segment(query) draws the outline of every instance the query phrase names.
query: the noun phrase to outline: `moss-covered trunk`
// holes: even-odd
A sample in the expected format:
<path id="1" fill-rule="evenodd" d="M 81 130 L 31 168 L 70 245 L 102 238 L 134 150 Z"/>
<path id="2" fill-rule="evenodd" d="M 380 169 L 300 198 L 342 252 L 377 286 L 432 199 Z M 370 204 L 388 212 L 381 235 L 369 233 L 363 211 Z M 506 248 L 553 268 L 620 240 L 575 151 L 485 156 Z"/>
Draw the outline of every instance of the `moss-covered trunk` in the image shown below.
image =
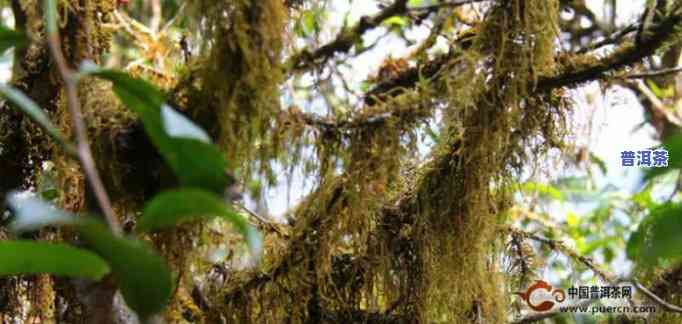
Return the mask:
<path id="1" fill-rule="evenodd" d="M 42 190 L 58 189 L 55 201 L 60 207 L 73 212 L 93 210 L 97 207 L 87 203 L 87 191 L 83 175 L 77 162 L 68 157 L 52 142 L 41 129 L 6 103 L 0 109 L 0 142 L 2 146 L 0 196 L 4 197 L 10 190 L 33 190 L 40 194 Z M 108 283 L 95 283 L 57 278 L 47 275 L 8 277 L 0 281 L 0 295 L 4 296 L 0 309 L 3 323 L 17 322 L 26 323 L 36 322 L 43 323 L 108 323 L 112 317 L 111 301 L 114 291 Z M 49 53 L 43 24 L 42 0 L 12 0 L 12 6 L 17 30 L 25 31 L 31 40 L 28 47 L 15 51 L 12 84 L 23 91 L 41 107 L 67 136 L 73 136 L 64 97 L 63 82 Z M 75 68 L 85 60 L 99 62 L 101 55 L 108 50 L 111 35 L 106 25 L 116 2 L 105 0 L 59 1 L 59 24 L 63 50 L 69 65 Z M 72 233 L 51 229 L 46 229 L 36 233 L 23 234 L 24 238 L 52 241 L 75 241 Z M 106 97 L 105 89 L 83 89 L 80 99 Z M 90 130 L 97 133 L 109 131 L 95 126 Z M 3 233 L 3 239 L 11 238 L 13 234 Z M 86 104 L 86 109 L 100 109 Z M 96 140 L 93 145 L 103 145 Z M 47 182 L 50 187 L 44 187 Z"/>

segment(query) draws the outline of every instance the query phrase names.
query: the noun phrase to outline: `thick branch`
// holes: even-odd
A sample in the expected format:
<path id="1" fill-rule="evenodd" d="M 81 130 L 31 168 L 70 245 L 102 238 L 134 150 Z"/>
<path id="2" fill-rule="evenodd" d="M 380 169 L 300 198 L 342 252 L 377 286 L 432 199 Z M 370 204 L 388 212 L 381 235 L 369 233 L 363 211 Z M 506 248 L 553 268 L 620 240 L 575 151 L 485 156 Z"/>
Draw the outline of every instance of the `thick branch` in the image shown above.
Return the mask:
<path id="1" fill-rule="evenodd" d="M 556 75 L 540 77 L 535 90 L 542 91 L 569 86 L 574 86 L 586 82 L 607 78 L 610 73 L 624 67 L 636 64 L 644 58 L 654 54 L 656 50 L 672 39 L 675 34 L 675 30 L 682 22 L 682 15 L 676 12 L 654 27 L 649 36 L 638 48 L 629 43 L 623 44 L 610 55 L 598 60 L 593 59 L 593 55 L 589 54 L 580 55 L 574 54 L 562 59 L 562 72 Z M 438 79 L 440 73 L 452 59 L 453 55 L 441 55 L 421 65 L 404 70 L 395 77 L 380 83 L 370 90 L 365 96 L 365 105 L 371 106 L 404 93 L 407 89 L 414 88 L 420 79 Z M 365 115 L 345 120 L 330 120 L 311 114 L 305 114 L 303 119 L 308 125 L 328 130 L 353 128 L 367 126 L 383 122 L 390 118 L 398 116 L 398 112 L 382 112 L 375 115 Z M 463 40 L 458 42 L 459 47 L 465 45 Z M 660 71 L 664 73 L 672 73 L 676 71 Z M 401 114 L 407 114 L 403 110 Z"/>
<path id="2" fill-rule="evenodd" d="M 630 44 L 623 45 L 612 54 L 600 60 L 594 61 L 587 60 L 587 63 L 577 64 L 572 64 L 571 62 L 581 62 L 580 57 L 569 57 L 564 64 L 563 72 L 555 76 L 549 76 L 541 77 L 538 81 L 537 90 L 544 91 L 560 87 L 573 86 L 581 83 L 606 78 L 608 73 L 630 65 L 636 64 L 644 58 L 654 54 L 660 48 L 673 38 L 682 21 L 682 16 L 678 9 L 672 15 L 666 18 L 659 24 L 653 27 L 649 37 L 645 39 L 637 46 Z"/>

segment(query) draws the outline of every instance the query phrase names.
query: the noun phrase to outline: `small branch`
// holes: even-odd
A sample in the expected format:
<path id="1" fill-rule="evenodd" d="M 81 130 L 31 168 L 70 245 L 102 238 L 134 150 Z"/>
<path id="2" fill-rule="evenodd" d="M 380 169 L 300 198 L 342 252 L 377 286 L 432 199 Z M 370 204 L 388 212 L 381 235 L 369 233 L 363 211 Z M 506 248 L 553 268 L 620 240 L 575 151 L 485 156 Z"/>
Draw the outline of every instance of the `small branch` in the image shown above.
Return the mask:
<path id="1" fill-rule="evenodd" d="M 441 8 L 447 7 L 454 8 L 459 6 L 493 0 L 462 0 L 448 1 L 433 5 L 420 7 L 407 7 L 408 0 L 397 0 L 392 4 L 384 8 L 374 16 L 363 16 L 357 24 L 350 29 L 341 31 L 334 40 L 324 45 L 312 52 L 306 49 L 287 60 L 290 70 L 297 71 L 302 71 L 316 66 L 325 62 L 331 58 L 337 53 L 350 51 L 357 40 L 370 30 L 380 26 L 383 22 L 391 17 L 405 15 L 410 13 L 410 11 L 429 12 L 434 12 Z"/>
<path id="2" fill-rule="evenodd" d="M 158 32 L 160 27 L 162 18 L 163 18 L 161 1 L 159 0 L 153 0 L 151 1 L 152 13 L 152 17 L 150 23 L 150 29 L 155 32 Z"/>
<path id="3" fill-rule="evenodd" d="M 665 310 L 669 312 L 682 313 L 682 307 L 681 307 L 668 303 L 658 296 L 653 293 L 637 281 L 631 281 L 636 288 L 652 301 Z"/>
<path id="4" fill-rule="evenodd" d="M 234 203 L 235 206 L 243 210 L 247 213 L 261 225 L 261 226 L 266 227 L 272 231 L 277 232 L 280 236 L 285 237 L 289 235 L 277 226 L 280 224 L 277 224 L 256 213 L 248 208 L 244 204 L 238 203 Z"/>
<path id="5" fill-rule="evenodd" d="M 636 24 L 632 24 L 621 30 L 612 34 L 604 39 L 595 43 L 589 45 L 577 51 L 576 54 L 585 54 L 591 51 L 595 50 L 604 46 L 609 45 L 615 44 L 621 41 L 624 37 L 633 32 L 637 31 L 639 28 L 639 24 L 635 23 Z"/>
<path id="6" fill-rule="evenodd" d="M 96 168 L 95 162 L 90 148 L 85 124 L 83 120 L 77 91 L 78 75 L 69 68 L 62 52 L 60 39 L 55 27 L 48 33 L 48 43 L 53 57 L 57 65 L 59 71 L 64 81 L 64 85 L 67 97 L 68 105 L 71 121 L 75 128 L 75 134 L 77 138 L 77 155 L 98 202 L 109 226 L 114 233 L 118 235 L 122 233 L 121 227 L 113 211 L 111 203 L 100 176 Z M 48 26 L 48 30 L 52 29 Z"/>
<path id="7" fill-rule="evenodd" d="M 649 56 L 654 54 L 658 49 L 673 38 L 678 35 L 678 29 L 682 22 L 682 11 L 678 8 L 675 12 L 656 25 L 651 28 L 651 35 L 643 40 L 644 41 L 636 46 L 632 44 L 626 44 L 615 50 L 614 53 L 602 59 L 582 64 L 578 66 L 572 65 L 565 66 L 563 71 L 556 75 L 552 76 L 546 76 L 539 78 L 537 85 L 537 90 L 546 91 L 557 88 L 571 86 L 590 81 L 604 79 L 608 77 L 608 73 L 636 63 Z"/>
<path id="8" fill-rule="evenodd" d="M 434 11 L 443 8 L 448 7 L 453 8 L 465 5 L 483 2 L 491 1 L 493 0 L 461 0 L 457 1 L 444 1 L 440 3 L 426 6 L 414 7 L 409 8 L 409 10 L 417 11 Z"/>
<path id="9" fill-rule="evenodd" d="M 666 120 L 666 121 L 675 125 L 682 125 L 682 120 L 675 115 L 671 110 L 667 108 L 665 104 L 642 80 L 635 80 L 635 86 L 640 93 L 644 96 L 651 102 L 651 109 L 659 116 L 663 116 Z"/>
<path id="10" fill-rule="evenodd" d="M 398 15 L 402 15 L 408 12 L 407 4 L 408 0 L 396 0 L 393 4 L 385 8 L 373 16 L 363 16 L 357 24 L 348 30 L 343 30 L 337 35 L 336 39 L 324 45 L 313 52 L 312 53 L 306 49 L 295 55 L 288 60 L 289 64 L 286 65 L 295 71 L 302 71 L 325 62 L 337 53 L 350 51 L 357 39 L 361 38 L 366 32 L 377 27 L 387 19 Z"/>
<path id="11" fill-rule="evenodd" d="M 382 124 L 394 115 L 389 112 L 383 112 L 378 114 L 361 118 L 356 118 L 336 120 L 322 117 L 315 114 L 303 114 L 302 117 L 303 121 L 308 125 L 316 127 L 324 131 L 339 131 Z"/>
<path id="12" fill-rule="evenodd" d="M 567 246 L 563 242 L 546 238 L 511 227 L 502 228 L 509 233 L 512 233 L 521 237 L 535 241 L 548 246 L 552 249 L 561 253 L 583 264 L 605 281 L 609 283 L 613 283 L 616 282 L 616 276 L 600 268 L 591 258 L 580 255 L 578 252 Z"/>
<path id="13" fill-rule="evenodd" d="M 677 66 L 679 67 L 668 68 L 657 70 L 652 71 L 648 71 L 640 73 L 626 75 L 622 78 L 629 79 L 634 79 L 647 78 L 659 76 L 663 76 L 672 74 L 676 74 L 682 72 L 682 66 Z"/>

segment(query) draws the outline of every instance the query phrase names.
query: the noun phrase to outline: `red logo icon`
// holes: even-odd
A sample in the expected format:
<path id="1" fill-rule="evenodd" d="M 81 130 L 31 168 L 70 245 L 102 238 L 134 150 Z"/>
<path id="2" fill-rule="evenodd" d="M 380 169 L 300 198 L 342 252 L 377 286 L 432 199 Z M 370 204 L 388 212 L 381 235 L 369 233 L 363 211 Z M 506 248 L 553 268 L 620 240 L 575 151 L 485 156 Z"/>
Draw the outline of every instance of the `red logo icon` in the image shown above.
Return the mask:
<path id="1" fill-rule="evenodd" d="M 524 292 L 516 292 L 515 294 L 519 295 L 527 304 L 531 309 L 538 312 L 542 312 L 550 310 L 557 303 L 562 303 L 565 299 L 565 292 L 561 289 L 553 289 L 553 287 L 546 282 L 541 280 L 537 280 Z M 537 290 L 543 290 L 550 294 L 554 300 L 544 300 L 538 304 L 534 304 L 531 300 L 531 295 Z"/>

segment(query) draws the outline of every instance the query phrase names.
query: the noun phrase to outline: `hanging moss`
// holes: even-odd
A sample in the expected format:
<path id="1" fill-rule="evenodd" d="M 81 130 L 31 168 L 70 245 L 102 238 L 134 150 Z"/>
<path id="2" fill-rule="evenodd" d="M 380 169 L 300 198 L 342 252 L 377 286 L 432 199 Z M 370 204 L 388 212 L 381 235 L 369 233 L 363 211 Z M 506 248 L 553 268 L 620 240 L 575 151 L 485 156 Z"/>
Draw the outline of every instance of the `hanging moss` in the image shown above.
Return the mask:
<path id="1" fill-rule="evenodd" d="M 374 104 L 353 116 L 359 119 L 390 113 L 384 120 L 341 129 L 322 129 L 315 144 L 320 187 L 294 211 L 295 224 L 286 235 L 267 233 L 265 257 L 259 268 L 241 271 L 232 266 L 210 265 L 201 259 L 208 247 L 233 244 L 228 228 L 190 224 L 147 237 L 176 270 L 177 288 L 165 317 L 168 322 L 289 323 L 346 322 L 407 323 L 436 323 L 505 322 L 506 298 L 499 273 L 489 261 L 496 226 L 510 199 L 504 190 L 514 168 L 519 169 L 530 157 L 561 141 L 565 101 L 561 93 L 535 93 L 537 77 L 554 74 L 557 1 L 512 0 L 494 4 L 471 47 L 445 64 L 442 81 L 422 80 L 415 89 Z M 293 140 L 310 145 L 301 113 L 281 114 L 279 87 L 284 78 L 280 64 L 287 21 L 287 11 L 281 0 L 201 1 L 191 4 L 203 37 L 202 52 L 189 70 L 198 74 L 183 81 L 192 84 L 177 102 L 200 122 L 218 120 L 213 132 L 235 168 L 244 166 L 246 178 L 256 171 L 269 175 L 268 162 L 281 156 Z M 121 154 L 112 143 L 135 124 L 134 118 L 111 94 L 111 84 L 87 79 L 78 90 L 97 161 L 119 216 L 131 222 L 143 199 L 132 195 L 125 176 L 131 166 L 121 162 Z M 70 58 L 98 57 L 106 48 L 110 35 L 96 24 L 106 21 L 114 3 L 61 1 L 61 13 L 81 17 L 85 28 L 64 17 L 65 45 Z M 58 169 L 59 205 L 75 212 L 85 209 L 85 181 L 77 163 L 56 152 L 52 157 Z M 409 160 L 414 146 L 415 125 L 432 115 L 435 106 L 443 110 L 442 140 L 428 162 L 419 166 Z M 72 136 L 66 103 L 62 92 L 54 103 L 54 121 L 67 136 Z M 172 88 L 175 81 L 156 79 L 142 70 L 135 73 Z M 194 276 L 204 276 L 207 287 L 195 287 Z M 234 266 L 243 254 L 237 251 L 227 261 Z M 204 293 L 205 301 L 195 295 L 195 288 Z"/>
<path id="2" fill-rule="evenodd" d="M 489 260 L 499 215 L 509 206 L 509 193 L 501 190 L 512 177 L 511 171 L 555 143 L 560 143 L 565 102 L 560 93 L 534 93 L 534 83 L 538 76 L 554 73 L 557 1 L 519 1 L 507 2 L 492 8 L 472 47 L 445 65 L 454 72 L 441 83 L 431 83 L 363 111 L 369 116 L 384 112 L 400 112 L 405 107 L 419 105 L 427 116 L 431 105 L 444 105 L 443 141 L 425 166 L 405 166 L 409 131 L 422 117 L 419 109 L 404 110 L 418 113 L 403 119 L 388 118 L 380 123 L 364 125 L 346 131 L 322 133 L 316 145 L 320 168 L 321 187 L 296 209 L 296 224 L 286 249 L 287 253 L 268 255 L 261 270 L 236 273 L 226 284 L 226 289 L 211 298 L 214 308 L 213 319 L 224 318 L 229 322 L 378 322 L 469 323 L 478 319 L 493 323 L 504 322 L 506 302 L 501 275 Z M 294 113 L 290 124 L 300 122 Z M 337 176 L 338 168 L 343 168 L 343 176 Z"/>
<path id="3" fill-rule="evenodd" d="M 201 81 L 199 85 L 200 90 L 190 102 L 199 103 L 199 107 L 191 107 L 198 114 L 207 114 L 219 120 L 217 129 L 212 130 L 217 134 L 218 141 L 227 154 L 227 158 L 237 166 L 244 166 L 247 174 L 252 165 L 251 160 L 269 161 L 278 151 L 277 143 L 271 141 L 274 118 L 280 110 L 280 98 L 279 87 L 283 80 L 283 71 L 281 65 L 284 33 L 288 15 L 283 3 L 277 0 L 254 1 L 246 0 L 237 1 L 199 1 L 193 5 L 204 42 L 199 64 L 202 68 L 197 73 Z M 202 112 L 202 108 L 211 110 Z"/>
<path id="4" fill-rule="evenodd" d="M 423 259 L 423 281 L 421 285 L 420 316 L 423 322 L 468 323 L 479 317 L 492 322 L 503 322 L 505 297 L 501 295 L 501 278 L 487 261 L 499 213 L 509 205 L 509 194 L 500 190 L 511 177 L 511 168 L 525 160 L 537 138 L 557 138 L 563 107 L 561 99 L 554 100 L 552 94 L 531 94 L 537 76 L 552 73 L 554 65 L 554 42 L 556 37 L 557 1 L 509 1 L 492 9 L 474 43 L 474 51 L 466 55 L 462 64 L 468 68 L 472 79 L 453 76 L 448 83 L 450 103 L 454 110 L 448 113 L 450 118 L 446 132 L 449 137 L 441 151 L 455 156 L 436 159 L 441 162 L 430 167 L 417 195 L 420 220 L 416 228 L 420 255 Z M 451 280 L 451 278 L 467 278 L 467 280 Z M 486 79 L 479 74 L 485 70 Z"/>

